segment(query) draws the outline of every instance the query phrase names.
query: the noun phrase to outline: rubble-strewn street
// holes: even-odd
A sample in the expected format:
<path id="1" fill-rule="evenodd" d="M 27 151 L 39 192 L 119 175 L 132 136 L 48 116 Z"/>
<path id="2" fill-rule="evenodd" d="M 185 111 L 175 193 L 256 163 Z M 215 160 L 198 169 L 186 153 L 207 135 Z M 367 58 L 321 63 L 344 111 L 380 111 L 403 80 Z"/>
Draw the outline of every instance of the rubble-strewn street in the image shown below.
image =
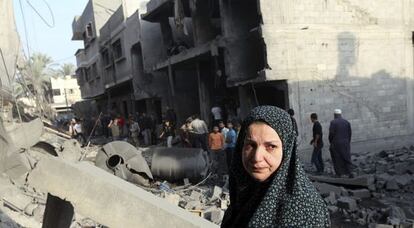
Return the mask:
<path id="1" fill-rule="evenodd" d="M 228 175 L 219 175 L 210 171 L 199 176 L 197 181 L 186 178 L 173 182 L 169 182 L 159 177 L 153 177 L 150 170 L 153 163 L 153 153 L 162 148 L 156 146 L 134 149 L 130 144 L 121 141 L 106 144 L 104 138 L 96 138 L 92 142 L 100 142 L 104 145 L 96 145 L 92 144 L 82 149 L 77 141 L 64 138 L 48 131 L 43 131 L 38 143 L 20 152 L 24 161 L 30 164 L 26 173 L 21 167 L 17 169 L 13 168 L 7 171 L 8 175 L 3 174 L 0 180 L 0 194 L 1 198 L 0 213 L 0 223 L 2 227 L 41 227 L 48 197 L 44 189 L 33 187 L 41 183 L 50 186 L 50 190 L 60 194 L 56 189 L 68 189 L 74 193 L 66 192 L 68 202 L 74 199 L 75 214 L 71 222 L 71 227 L 101 227 L 98 222 L 93 221 L 88 214 L 82 214 L 77 211 L 77 207 L 85 213 L 89 210 L 100 211 L 100 208 L 93 208 L 82 206 L 82 202 L 76 203 L 78 197 L 71 194 L 86 194 L 81 197 L 87 197 L 88 193 L 78 192 L 70 186 L 66 187 L 65 183 L 72 183 L 71 175 L 62 178 L 57 186 L 38 179 L 36 172 L 58 172 L 65 173 L 64 163 L 54 169 L 51 162 L 44 170 L 44 161 L 48 157 L 57 157 L 63 161 L 96 165 L 117 178 L 134 183 L 138 188 L 143 189 L 164 200 L 173 207 L 179 207 L 193 214 L 194 217 L 201 217 L 219 225 L 230 202 L 228 188 Z M 390 227 L 397 225 L 404 227 L 411 227 L 414 223 L 414 147 L 394 150 L 375 152 L 368 152 L 353 156 L 355 178 L 335 178 L 329 160 L 326 164 L 327 173 L 323 175 L 313 175 L 311 170 L 309 176 L 327 204 L 330 213 L 333 227 Z M 113 169 L 109 161 L 114 154 L 120 158 L 125 166 Z M 103 197 L 101 202 L 94 202 L 87 198 L 82 199 L 90 202 L 90 206 L 97 206 L 106 201 Z M 183 148 L 174 147 L 169 149 L 171 154 Z M 84 183 L 81 179 L 86 177 L 79 176 L 79 183 Z M 101 153 L 106 153 L 105 157 L 98 158 Z M 307 169 L 313 170 L 308 164 Z M 95 188 L 90 186 L 90 192 Z M 27 174 L 19 176 L 22 172 Z M 17 132 L 20 126 L 16 126 Z"/>

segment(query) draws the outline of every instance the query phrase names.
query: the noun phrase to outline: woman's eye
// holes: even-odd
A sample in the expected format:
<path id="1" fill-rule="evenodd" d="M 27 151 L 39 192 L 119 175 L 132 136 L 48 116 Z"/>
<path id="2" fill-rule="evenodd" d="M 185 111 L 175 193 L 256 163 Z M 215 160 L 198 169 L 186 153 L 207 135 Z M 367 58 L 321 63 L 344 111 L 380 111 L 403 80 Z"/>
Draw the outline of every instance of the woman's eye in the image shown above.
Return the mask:
<path id="1" fill-rule="evenodd" d="M 269 150 L 273 150 L 277 148 L 277 146 L 275 145 L 268 145 L 267 148 Z"/>

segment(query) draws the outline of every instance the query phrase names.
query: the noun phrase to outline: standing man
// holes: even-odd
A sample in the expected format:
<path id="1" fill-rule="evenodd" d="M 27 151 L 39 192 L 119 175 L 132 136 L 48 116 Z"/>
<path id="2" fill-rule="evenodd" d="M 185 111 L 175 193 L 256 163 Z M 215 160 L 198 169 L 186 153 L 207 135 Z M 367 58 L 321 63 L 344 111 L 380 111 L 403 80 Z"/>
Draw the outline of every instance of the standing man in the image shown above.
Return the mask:
<path id="1" fill-rule="evenodd" d="M 197 148 L 201 148 L 205 151 L 209 150 L 208 149 L 207 144 L 207 140 L 208 132 L 209 134 L 208 128 L 204 120 L 200 120 L 198 116 L 196 115 L 193 116 L 193 120 L 191 123 L 191 127 L 193 131 L 194 135 L 193 147 Z"/>
<path id="2" fill-rule="evenodd" d="M 213 118 L 213 126 L 217 126 L 220 121 L 222 121 L 223 117 L 222 119 L 222 110 L 218 104 L 216 104 L 212 107 L 211 111 Z"/>
<path id="3" fill-rule="evenodd" d="M 318 117 L 316 113 L 312 113 L 310 116 L 311 121 L 313 124 L 313 130 L 312 128 L 313 134 L 313 138 L 310 143 L 313 147 L 313 150 L 311 162 L 315 165 L 318 174 L 322 174 L 324 170 L 324 166 L 322 156 L 322 152 L 323 142 L 322 138 L 323 134 L 322 131 L 322 127 L 318 120 Z"/>
<path id="4" fill-rule="evenodd" d="M 212 169 L 216 172 L 221 173 L 225 169 L 220 168 L 224 165 L 224 159 L 222 159 L 222 157 L 224 158 L 224 150 L 223 152 L 224 146 L 224 136 L 219 132 L 219 128 L 218 126 L 214 126 L 213 128 L 213 132 L 209 134 L 208 142 L 210 151 L 210 157 L 212 161 Z"/>
<path id="5" fill-rule="evenodd" d="M 152 122 L 150 118 L 150 117 L 147 116 L 145 112 L 143 112 L 141 118 L 141 120 L 142 124 L 140 125 L 142 129 L 142 134 L 144 138 L 144 142 L 145 146 L 150 146 L 152 141 L 152 134 L 151 130 L 152 128 Z"/>
<path id="6" fill-rule="evenodd" d="M 228 122 L 227 125 L 228 131 L 225 138 L 226 144 L 225 143 L 226 158 L 228 170 L 230 170 L 231 160 L 232 162 L 232 156 L 235 150 L 237 138 L 236 132 L 233 128 L 233 124 L 230 122 Z"/>
<path id="7" fill-rule="evenodd" d="M 287 111 L 290 116 L 294 130 L 296 134 L 297 137 L 298 135 L 298 129 L 296 119 L 294 118 L 294 114 L 295 114 L 293 109 L 290 109 Z"/>
<path id="8" fill-rule="evenodd" d="M 329 129 L 329 133 L 330 151 L 335 171 L 336 175 L 339 176 L 347 175 L 348 177 L 352 177 L 351 171 L 351 167 L 352 163 L 351 164 L 350 144 L 352 132 L 350 123 L 346 120 L 342 118 L 342 111 L 339 109 L 334 109 L 334 120 L 331 121 Z"/>
<path id="9" fill-rule="evenodd" d="M 138 138 L 140 130 L 139 124 L 135 121 L 133 116 L 131 114 L 129 118 L 129 123 L 130 127 L 129 128 L 131 140 L 134 146 L 137 147 L 139 146 L 139 138 Z"/>

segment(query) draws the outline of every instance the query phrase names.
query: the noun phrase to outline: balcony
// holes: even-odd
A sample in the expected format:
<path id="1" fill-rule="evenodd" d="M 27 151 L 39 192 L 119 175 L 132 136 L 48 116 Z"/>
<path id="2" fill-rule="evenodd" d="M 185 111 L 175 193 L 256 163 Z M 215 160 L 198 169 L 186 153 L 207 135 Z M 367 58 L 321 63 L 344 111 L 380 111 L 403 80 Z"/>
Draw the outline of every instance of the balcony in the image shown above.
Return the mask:
<path id="1" fill-rule="evenodd" d="M 75 54 L 77 63 L 78 68 L 79 67 L 85 67 L 87 65 L 85 52 L 84 49 L 78 49 Z"/>
<path id="2" fill-rule="evenodd" d="M 169 66 L 173 66 L 178 67 L 190 64 L 195 64 L 197 60 L 205 58 L 209 58 L 211 56 L 216 56 L 220 55 L 218 49 L 224 46 L 222 39 L 216 39 L 207 43 L 193 48 L 187 49 L 177 54 L 170 57 L 166 60 L 159 63 L 152 67 L 152 71 L 158 71 L 167 69 Z"/>

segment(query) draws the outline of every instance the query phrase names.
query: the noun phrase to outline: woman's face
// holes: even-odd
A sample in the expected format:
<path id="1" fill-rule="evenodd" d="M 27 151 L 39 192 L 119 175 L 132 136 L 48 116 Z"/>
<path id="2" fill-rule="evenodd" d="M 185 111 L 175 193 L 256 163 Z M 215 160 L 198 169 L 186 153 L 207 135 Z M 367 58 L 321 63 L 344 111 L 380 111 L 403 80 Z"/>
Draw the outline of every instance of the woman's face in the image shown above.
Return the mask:
<path id="1" fill-rule="evenodd" d="M 248 128 L 247 134 L 245 139 L 244 144 L 242 151 L 242 159 L 243 165 L 246 171 L 255 179 L 260 182 L 262 182 L 269 178 L 279 167 L 281 163 L 283 155 L 282 142 L 279 136 L 276 131 L 265 123 L 252 123 Z"/>

